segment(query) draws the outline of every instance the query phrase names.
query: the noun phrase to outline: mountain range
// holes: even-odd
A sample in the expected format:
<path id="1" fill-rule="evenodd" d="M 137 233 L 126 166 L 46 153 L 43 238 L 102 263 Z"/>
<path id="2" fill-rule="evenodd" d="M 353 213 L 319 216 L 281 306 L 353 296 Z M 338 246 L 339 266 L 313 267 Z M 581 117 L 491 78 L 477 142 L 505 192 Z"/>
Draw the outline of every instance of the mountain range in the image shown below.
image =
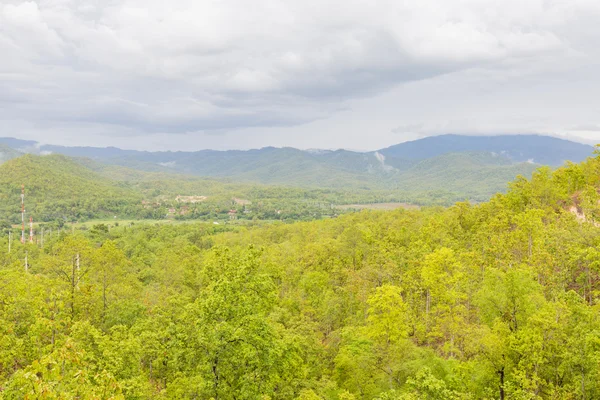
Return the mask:
<path id="1" fill-rule="evenodd" d="M 179 152 L 163 151 L 151 152 L 119 149 L 114 147 L 101 148 L 56 146 L 11 138 L 0 138 L 0 162 L 23 153 L 44 154 L 55 153 L 77 158 L 86 158 L 100 164 L 125 167 L 146 172 L 163 172 L 224 179 L 231 181 L 310 188 L 365 190 L 387 190 L 416 193 L 438 191 L 454 193 L 456 197 L 484 200 L 496 192 L 505 190 L 507 182 L 519 175 L 529 176 L 540 165 L 558 166 L 567 161 L 578 162 L 593 154 L 592 146 L 553 137 L 533 135 L 470 136 L 442 135 L 403 143 L 376 151 L 362 152 L 343 150 L 301 150 L 287 147 L 281 148 L 269 147 L 247 151 L 235 150 L 226 151 L 204 150 L 192 152 Z"/>

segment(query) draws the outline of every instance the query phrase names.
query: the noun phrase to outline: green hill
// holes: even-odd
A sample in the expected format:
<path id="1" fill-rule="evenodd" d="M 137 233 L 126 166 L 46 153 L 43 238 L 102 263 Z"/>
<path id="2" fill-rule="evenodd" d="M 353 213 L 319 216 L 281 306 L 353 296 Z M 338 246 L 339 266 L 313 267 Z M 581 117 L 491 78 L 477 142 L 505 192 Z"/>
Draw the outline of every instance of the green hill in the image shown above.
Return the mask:
<path id="1" fill-rule="evenodd" d="M 467 198 L 478 201 L 486 200 L 491 194 L 506 191 L 508 182 L 512 181 L 519 175 L 530 176 L 539 165 L 528 163 L 519 163 L 515 164 L 505 157 L 485 152 L 470 152 L 466 153 L 450 153 L 421 161 L 406 171 L 400 173 L 395 179 L 397 183 L 397 189 L 407 191 L 418 189 L 422 191 L 433 191 L 443 188 L 453 193 L 462 194 Z"/>
<path id="2" fill-rule="evenodd" d="M 141 202 L 142 196 L 134 191 L 118 186 L 113 182 L 82 166 L 66 156 L 58 155 L 40 156 L 26 155 L 7 162 L 0 166 L 0 212 L 12 222 L 20 221 L 20 203 L 21 185 L 25 185 L 27 215 L 38 221 L 70 220 L 126 212 L 130 208 Z"/>

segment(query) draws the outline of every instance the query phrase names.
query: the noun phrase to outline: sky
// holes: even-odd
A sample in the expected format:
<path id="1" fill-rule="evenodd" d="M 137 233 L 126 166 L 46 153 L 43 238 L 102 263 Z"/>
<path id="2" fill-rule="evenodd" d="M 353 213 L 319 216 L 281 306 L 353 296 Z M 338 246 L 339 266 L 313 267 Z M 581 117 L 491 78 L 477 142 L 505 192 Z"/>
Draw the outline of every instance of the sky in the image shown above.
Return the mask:
<path id="1" fill-rule="evenodd" d="M 248 149 L 267 146 L 372 150 L 422 137 L 447 133 L 477 134 L 542 133 L 594 143 L 600 141 L 600 0 L 295 0 L 0 0 L 0 135 L 63 145 L 110 146 L 143 150 Z"/>

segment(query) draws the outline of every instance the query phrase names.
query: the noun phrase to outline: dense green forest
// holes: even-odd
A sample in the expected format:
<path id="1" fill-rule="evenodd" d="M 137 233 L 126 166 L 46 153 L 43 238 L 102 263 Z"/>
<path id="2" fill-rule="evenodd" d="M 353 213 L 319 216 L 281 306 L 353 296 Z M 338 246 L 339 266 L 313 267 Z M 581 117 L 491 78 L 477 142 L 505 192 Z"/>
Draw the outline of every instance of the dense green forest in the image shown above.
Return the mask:
<path id="1" fill-rule="evenodd" d="M 41 243 L 22 245 L 13 241 L 10 254 L 6 234 L 0 243 L 6 250 L 0 254 L 0 398 L 7 399 L 374 399 L 381 400 L 452 399 L 600 399 L 600 231 L 599 222 L 600 155 L 581 164 L 570 164 L 555 171 L 542 167 L 530 180 L 521 177 L 512 183 L 509 191 L 479 205 L 460 203 L 448 208 L 429 208 L 421 210 L 365 211 L 322 221 L 262 224 L 247 227 L 201 223 L 172 225 L 139 224 L 109 228 L 99 224 L 88 230 L 53 232 Z"/>
<path id="2" fill-rule="evenodd" d="M 63 222 L 111 215 L 119 211 L 134 215 L 141 207 L 142 196 L 130 190 L 119 187 L 109 180 L 102 177 L 65 156 L 56 155 L 48 156 L 25 155 L 0 165 L 0 214 L 4 220 L 14 224 L 20 221 L 20 197 L 22 185 L 26 185 L 26 210 L 29 216 L 34 217 L 37 222 L 59 221 Z"/>

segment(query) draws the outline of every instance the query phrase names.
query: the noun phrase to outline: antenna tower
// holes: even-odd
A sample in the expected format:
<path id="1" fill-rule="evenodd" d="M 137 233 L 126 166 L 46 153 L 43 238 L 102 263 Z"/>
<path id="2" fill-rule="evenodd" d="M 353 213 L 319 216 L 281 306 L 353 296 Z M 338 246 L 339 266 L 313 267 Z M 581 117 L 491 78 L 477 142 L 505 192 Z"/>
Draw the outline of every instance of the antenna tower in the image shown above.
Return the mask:
<path id="1" fill-rule="evenodd" d="M 21 243 L 25 244 L 25 208 L 24 204 L 25 192 L 25 187 L 26 186 L 22 185 L 21 201 L 22 227 Z"/>
<path id="2" fill-rule="evenodd" d="M 30 229 L 29 242 L 32 243 L 33 243 L 33 232 L 34 234 L 33 227 L 33 219 L 34 218 L 30 217 L 30 223 L 29 225 Z"/>

